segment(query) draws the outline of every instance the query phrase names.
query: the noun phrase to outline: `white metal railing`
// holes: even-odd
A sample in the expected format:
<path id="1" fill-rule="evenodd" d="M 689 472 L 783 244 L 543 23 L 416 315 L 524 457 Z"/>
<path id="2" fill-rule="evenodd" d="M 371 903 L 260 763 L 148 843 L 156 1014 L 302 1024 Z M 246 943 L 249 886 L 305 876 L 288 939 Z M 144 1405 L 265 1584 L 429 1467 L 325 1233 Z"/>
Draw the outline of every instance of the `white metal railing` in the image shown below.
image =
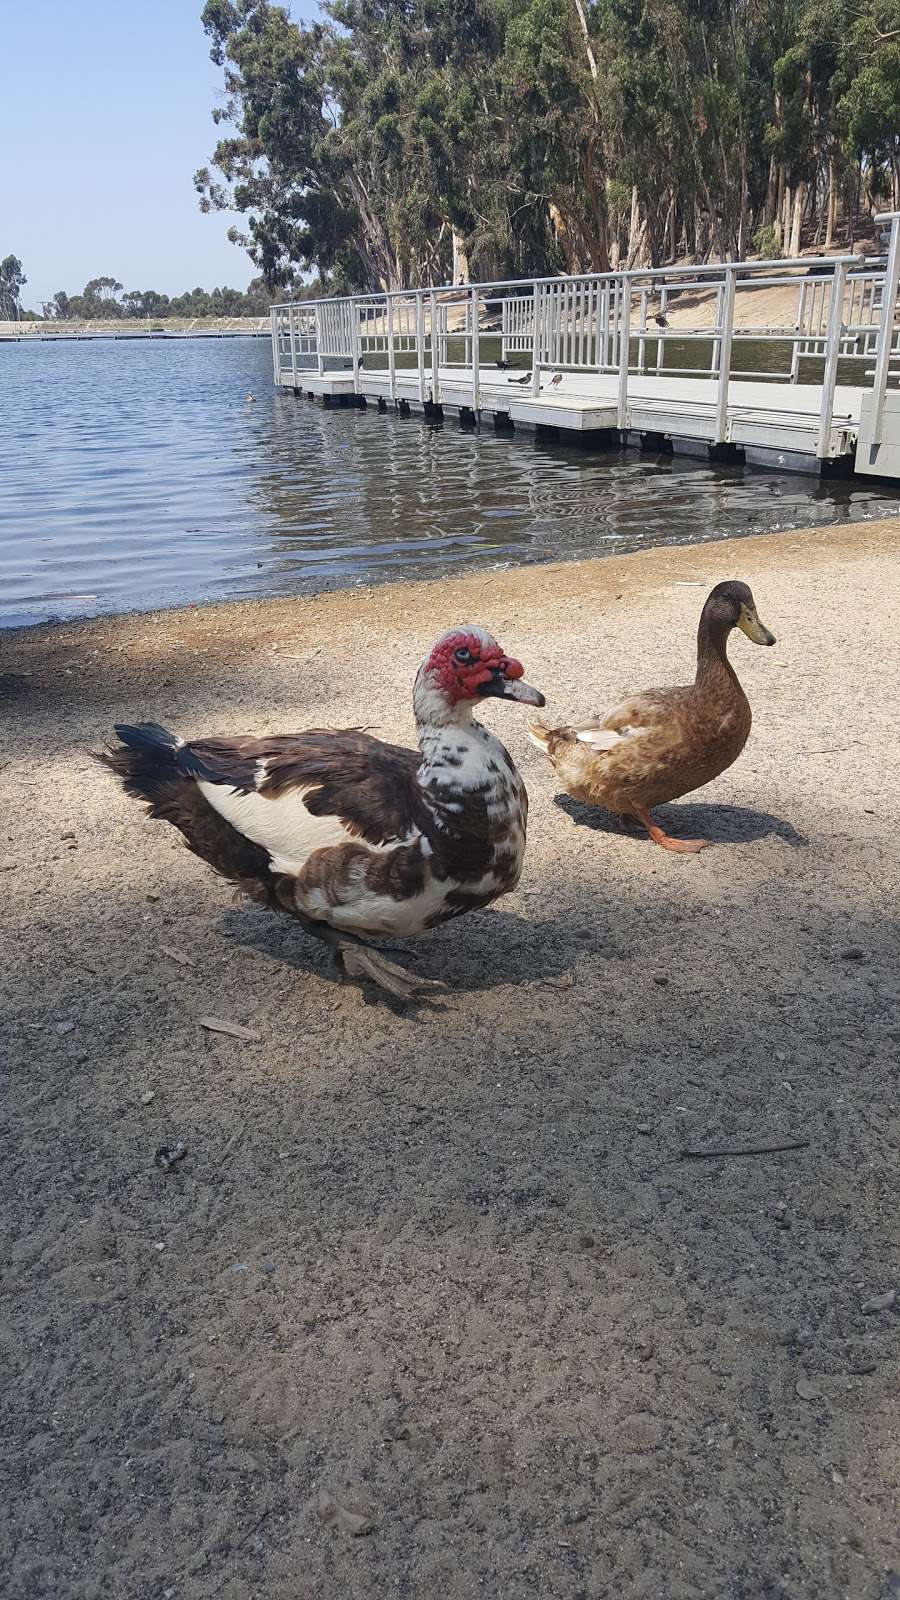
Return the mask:
<path id="1" fill-rule="evenodd" d="M 386 372 L 390 397 L 397 398 L 398 372 L 405 372 L 405 391 L 411 381 L 420 401 L 441 404 L 444 383 L 452 381 L 457 395 L 462 373 L 473 410 L 481 410 L 484 373 L 518 355 L 531 363 L 522 389 L 537 398 L 547 372 L 613 376 L 619 428 L 628 427 L 630 382 L 634 376 L 701 376 L 713 381 L 716 440 L 727 441 L 729 389 L 734 377 L 799 383 L 801 362 L 812 365 L 822 392 L 816 453 L 826 457 L 831 447 L 838 363 L 850 363 L 854 382 L 870 383 L 875 392 L 875 442 L 879 441 L 886 389 L 900 374 L 900 322 L 898 318 L 898 275 L 900 271 L 900 212 L 875 218 L 891 228 L 886 263 L 850 256 L 688 266 L 366 294 L 292 303 L 271 308 L 275 381 L 301 387 L 304 373 L 350 368 L 357 393 L 362 369 Z M 755 317 L 753 295 L 787 286 L 796 291 L 795 315 L 788 326 L 773 326 L 762 311 Z M 733 368 L 737 350 L 748 343 L 781 345 L 785 356 L 783 371 Z M 702 365 L 671 364 L 666 358 L 671 342 L 697 349 Z M 500 357 L 485 357 L 484 341 L 499 343 Z M 678 309 L 678 326 L 669 318 Z"/>

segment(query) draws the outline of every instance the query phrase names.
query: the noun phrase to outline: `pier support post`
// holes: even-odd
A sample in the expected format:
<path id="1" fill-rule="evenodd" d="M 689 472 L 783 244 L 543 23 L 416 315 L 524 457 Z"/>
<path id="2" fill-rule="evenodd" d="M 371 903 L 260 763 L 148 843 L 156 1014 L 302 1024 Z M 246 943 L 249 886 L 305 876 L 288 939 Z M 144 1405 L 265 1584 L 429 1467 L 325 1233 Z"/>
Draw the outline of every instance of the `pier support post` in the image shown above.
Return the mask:
<path id="1" fill-rule="evenodd" d="M 726 465 L 743 465 L 745 460 L 743 448 L 729 442 L 719 442 L 708 445 L 708 458 L 710 463 Z"/>
<path id="2" fill-rule="evenodd" d="M 397 403 L 398 414 L 404 418 L 408 418 L 411 414 L 410 406 L 407 400 L 401 398 Z"/>
<path id="3" fill-rule="evenodd" d="M 460 406 L 458 418 L 460 429 L 464 431 L 472 431 L 476 427 L 478 419 L 474 410 L 468 406 Z"/>
<path id="4" fill-rule="evenodd" d="M 640 450 L 658 454 L 663 453 L 672 453 L 673 448 L 671 438 L 663 433 L 651 431 L 640 432 Z"/>
<path id="5" fill-rule="evenodd" d="M 570 437 L 576 448 L 587 450 L 604 450 L 608 451 L 617 450 L 622 447 L 623 437 L 620 431 L 616 428 L 597 428 L 572 432 Z"/>
<path id="6" fill-rule="evenodd" d="M 493 413 L 493 423 L 496 432 L 514 432 L 514 424 L 508 412 L 501 411 Z"/>
<path id="7" fill-rule="evenodd" d="M 387 403 L 384 397 L 380 396 L 377 399 L 377 407 L 379 414 L 384 414 L 387 410 Z"/>

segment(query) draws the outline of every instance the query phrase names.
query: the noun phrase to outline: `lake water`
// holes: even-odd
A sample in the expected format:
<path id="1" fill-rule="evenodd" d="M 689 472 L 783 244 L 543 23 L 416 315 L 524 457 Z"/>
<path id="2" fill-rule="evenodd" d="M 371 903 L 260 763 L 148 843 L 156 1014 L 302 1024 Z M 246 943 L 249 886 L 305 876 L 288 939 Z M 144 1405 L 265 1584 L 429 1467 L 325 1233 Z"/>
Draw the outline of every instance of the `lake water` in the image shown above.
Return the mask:
<path id="1" fill-rule="evenodd" d="M 374 411 L 331 410 L 273 389 L 268 339 L 0 344 L 0 626 L 211 599 L 296 593 L 399 576 L 427 576 L 518 561 L 587 556 L 894 512 L 898 500 L 888 488 L 709 465 L 699 460 L 535 442 L 530 434 L 463 433 L 449 417 L 442 428 Z"/>

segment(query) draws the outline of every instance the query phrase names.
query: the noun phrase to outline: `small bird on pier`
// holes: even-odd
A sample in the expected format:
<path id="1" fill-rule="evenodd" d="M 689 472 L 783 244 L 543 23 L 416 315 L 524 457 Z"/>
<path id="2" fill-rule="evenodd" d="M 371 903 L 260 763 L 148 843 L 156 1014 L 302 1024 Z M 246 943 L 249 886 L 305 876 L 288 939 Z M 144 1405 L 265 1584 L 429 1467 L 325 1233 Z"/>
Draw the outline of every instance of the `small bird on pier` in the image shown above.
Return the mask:
<path id="1" fill-rule="evenodd" d="M 308 932 L 331 945 L 351 978 L 367 978 L 401 1002 L 445 986 L 410 974 L 368 943 L 372 938 L 418 936 L 448 919 L 487 905 L 517 886 L 523 863 L 528 803 L 525 786 L 504 746 L 472 713 L 477 703 L 489 697 L 542 707 L 545 697 L 523 681 L 523 667 L 482 627 L 463 626 L 442 634 L 422 663 L 412 688 L 418 750 L 387 744 L 358 729 L 316 729 L 294 734 L 206 738 L 188 742 L 155 723 L 116 726 L 119 744 L 95 756 L 119 777 L 127 794 L 144 801 L 150 814 L 178 827 L 192 851 L 258 904 L 293 915 Z M 365 659 L 355 661 L 354 670 L 365 670 Z"/>
<path id="2" fill-rule="evenodd" d="M 506 360 L 501 358 L 497 360 L 496 367 L 501 370 L 507 370 L 509 365 L 509 364 Z"/>
<path id="3" fill-rule="evenodd" d="M 669 326 L 668 318 L 661 311 L 654 316 L 654 321 L 659 328 L 664 329 Z"/>
<path id="4" fill-rule="evenodd" d="M 557 388 L 561 385 L 562 379 L 562 373 L 556 373 L 551 380 L 549 387 Z"/>
<path id="5" fill-rule="evenodd" d="M 529 725 L 531 741 L 549 757 L 566 791 L 574 798 L 641 821 L 653 841 L 669 851 L 691 853 L 701 850 L 708 840 L 670 838 L 651 816 L 651 808 L 681 797 L 716 778 L 738 759 L 751 729 L 751 708 L 725 652 L 729 635 L 738 626 L 754 644 L 773 646 L 776 638 L 760 622 L 750 588 L 738 580 L 718 584 L 708 596 L 701 615 L 697 637 L 697 669 L 693 685 L 652 689 L 628 697 L 607 713 L 578 724 L 551 728 L 538 721 Z"/>
<path id="6" fill-rule="evenodd" d="M 528 371 L 521 377 L 517 379 L 509 379 L 508 382 L 520 385 L 525 385 L 532 381 L 532 372 Z"/>

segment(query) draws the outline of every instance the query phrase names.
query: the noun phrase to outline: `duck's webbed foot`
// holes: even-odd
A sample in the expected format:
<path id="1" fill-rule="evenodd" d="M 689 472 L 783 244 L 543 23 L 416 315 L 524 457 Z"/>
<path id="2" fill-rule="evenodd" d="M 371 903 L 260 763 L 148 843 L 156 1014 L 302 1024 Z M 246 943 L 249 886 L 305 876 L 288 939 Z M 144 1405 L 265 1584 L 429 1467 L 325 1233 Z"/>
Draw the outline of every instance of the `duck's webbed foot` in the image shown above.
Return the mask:
<path id="1" fill-rule="evenodd" d="M 418 996 L 445 990 L 446 986 L 438 980 L 417 977 L 383 955 L 379 950 L 341 935 L 335 946 L 341 956 L 345 971 L 350 978 L 368 978 L 380 988 L 402 1002 L 407 1002 Z"/>
<path id="2" fill-rule="evenodd" d="M 696 853 L 707 847 L 709 841 L 701 839 L 679 839 L 669 835 L 656 823 L 648 809 L 634 807 L 634 813 L 646 829 L 652 840 L 663 849 L 679 853 Z"/>
<path id="3" fill-rule="evenodd" d="M 368 979 L 394 998 L 405 1003 L 419 996 L 424 996 L 447 989 L 441 981 L 415 976 L 391 960 L 378 949 L 366 943 L 352 934 L 339 931 L 324 923 L 303 918 L 303 922 L 308 931 L 332 947 L 347 976 L 354 979 Z"/>

